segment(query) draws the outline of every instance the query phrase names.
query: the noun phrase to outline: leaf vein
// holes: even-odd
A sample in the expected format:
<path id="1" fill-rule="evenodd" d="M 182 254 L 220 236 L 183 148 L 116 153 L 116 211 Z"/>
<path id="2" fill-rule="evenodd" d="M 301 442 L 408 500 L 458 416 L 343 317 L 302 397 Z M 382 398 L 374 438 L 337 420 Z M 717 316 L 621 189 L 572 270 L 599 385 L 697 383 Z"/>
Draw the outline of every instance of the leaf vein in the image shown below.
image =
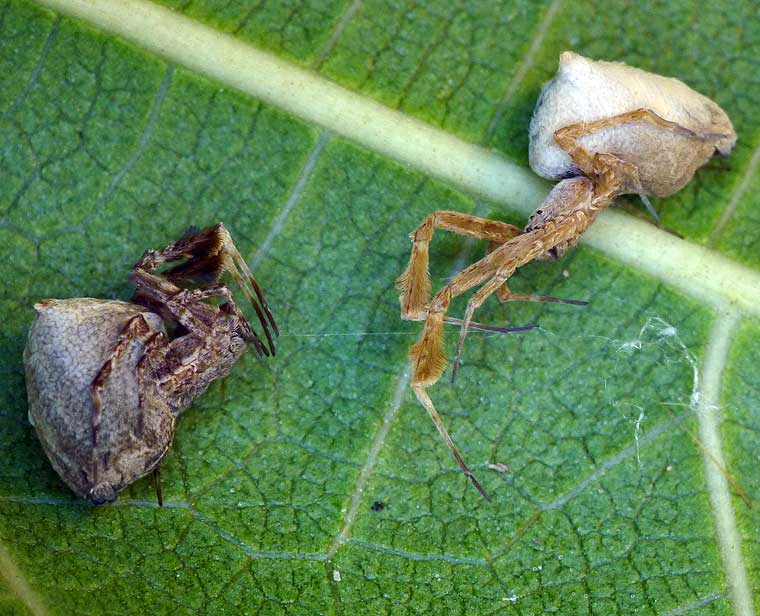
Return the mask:
<path id="1" fill-rule="evenodd" d="M 426 173 L 527 214 L 547 195 L 547 185 L 528 170 L 496 154 L 346 89 L 280 58 L 155 4 L 142 0 L 124 0 L 117 4 L 104 0 L 38 0 L 41 4 L 84 19 L 158 54 L 340 134 L 380 153 L 410 164 Z M 697 245 L 684 241 L 620 212 L 606 211 L 583 238 L 587 244 L 637 269 L 648 273 L 718 309 L 734 304 L 750 314 L 760 314 L 760 274 L 742 265 Z"/>
<path id="2" fill-rule="evenodd" d="M 698 391 L 697 412 L 700 439 L 702 443 L 704 470 L 726 582 L 736 616 L 752 616 L 754 612 L 752 597 L 742 552 L 742 541 L 736 525 L 736 517 L 725 472 L 726 466 L 722 450 L 719 408 L 723 372 L 728 360 L 732 340 L 738 326 L 739 318 L 735 313 L 723 313 L 718 315 L 708 338 L 703 365 L 703 378 Z"/>
<path id="3" fill-rule="evenodd" d="M 733 192 L 729 200 L 709 238 L 709 244 L 714 245 L 720 238 L 728 224 L 732 219 L 739 204 L 749 189 L 751 183 L 760 167 L 760 141 L 759 141 L 742 176 L 740 183 Z"/>
<path id="4" fill-rule="evenodd" d="M 528 50 L 519 66 L 509 81 L 484 134 L 482 141 L 485 145 L 490 141 L 497 126 L 511 100 L 527 74 L 533 67 L 547 33 L 562 4 L 562 0 L 553 0 L 530 43 Z"/>
<path id="5" fill-rule="evenodd" d="M 40 74 L 46 63 L 58 33 L 61 21 L 60 15 L 55 18 L 37 63 L 30 74 L 25 86 L 16 99 L 3 115 L 3 119 L 8 119 L 21 107 L 38 80 Z"/>

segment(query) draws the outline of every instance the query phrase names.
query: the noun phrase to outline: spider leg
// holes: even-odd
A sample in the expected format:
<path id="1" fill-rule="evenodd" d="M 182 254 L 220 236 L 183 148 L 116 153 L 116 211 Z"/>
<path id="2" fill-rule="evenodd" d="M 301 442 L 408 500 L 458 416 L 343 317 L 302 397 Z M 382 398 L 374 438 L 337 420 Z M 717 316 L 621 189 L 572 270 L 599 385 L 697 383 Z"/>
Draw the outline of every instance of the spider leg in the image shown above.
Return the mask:
<path id="1" fill-rule="evenodd" d="M 659 216 L 649 200 L 640 180 L 638 167 L 609 153 L 592 153 L 582 146 L 579 141 L 582 137 L 604 129 L 629 123 L 644 122 L 679 134 L 690 139 L 707 142 L 724 136 L 710 133 L 700 134 L 686 128 L 677 123 L 666 120 L 650 109 L 642 108 L 637 110 L 589 122 L 581 122 L 563 127 L 554 133 L 555 140 L 560 147 L 565 150 L 586 176 L 599 178 L 598 193 L 608 193 L 610 199 L 624 193 L 637 193 L 658 227 L 660 225 Z"/>
<path id="2" fill-rule="evenodd" d="M 700 135 L 678 124 L 664 119 L 650 109 L 643 108 L 590 122 L 582 122 L 569 125 L 557 130 L 554 135 L 557 144 L 566 151 L 587 177 L 593 177 L 599 174 L 599 167 L 596 155 L 590 152 L 579 143 L 579 139 L 587 135 L 604 129 L 629 123 L 646 122 L 662 128 L 668 129 L 694 139 L 701 139 L 715 137 L 711 135 Z"/>
<path id="3" fill-rule="evenodd" d="M 427 411 L 443 439 L 449 448 L 463 472 L 478 490 L 484 498 L 490 502 L 491 498 L 475 477 L 464 461 L 449 434 L 435 408 L 424 386 L 413 386 L 413 390 L 417 398 Z"/>
<path id="4" fill-rule="evenodd" d="M 555 303 L 583 306 L 588 305 L 588 301 L 561 298 L 550 296 L 543 296 L 528 294 L 517 294 L 513 293 L 509 290 L 508 283 L 505 282 L 496 292 L 497 297 L 500 302 L 505 303 L 515 301 Z"/>
<path id="5" fill-rule="evenodd" d="M 90 394 L 93 402 L 91 422 L 93 431 L 92 436 L 93 447 L 97 447 L 97 437 L 103 408 L 102 393 L 114 369 L 122 359 L 126 355 L 132 351 L 133 344 L 138 343 L 142 344 L 146 349 L 157 337 L 162 338 L 162 332 L 146 320 L 144 314 L 137 314 L 126 323 L 111 354 L 97 373 L 90 386 Z"/>
<path id="6" fill-rule="evenodd" d="M 497 291 L 497 296 L 500 302 L 504 303 L 514 301 L 553 303 L 565 304 L 579 306 L 584 306 L 588 305 L 588 301 L 582 300 L 577 300 L 547 296 L 540 296 L 528 294 L 514 294 L 510 292 L 506 282 Z"/>
<path id="7" fill-rule="evenodd" d="M 262 344 L 256 333 L 252 330 L 245 316 L 235 302 L 231 291 L 226 285 L 220 284 L 216 284 L 205 288 L 188 290 L 182 290 L 179 295 L 180 302 L 192 307 L 198 303 L 210 298 L 217 297 L 223 298 L 226 302 L 219 308 L 227 313 L 235 316 L 240 324 L 241 328 L 241 333 L 246 341 L 253 343 L 260 356 L 264 354 L 269 355 L 268 351 Z"/>
<path id="8" fill-rule="evenodd" d="M 496 292 L 498 300 L 503 303 L 514 301 L 538 302 L 551 303 L 556 303 L 583 306 L 588 305 L 587 301 L 568 299 L 549 296 L 542 296 L 530 294 L 515 294 L 510 291 L 507 283 L 504 283 Z M 485 254 L 489 254 L 502 245 L 494 242 L 489 242 Z M 474 326 L 474 321 L 469 325 Z"/>
<path id="9" fill-rule="evenodd" d="M 429 244 L 432 239 L 435 229 L 441 229 L 462 235 L 487 240 L 499 245 L 523 232 L 519 228 L 509 224 L 451 211 L 436 211 L 425 218 L 419 226 L 410 236 L 413 240 L 413 247 L 408 266 L 402 275 L 396 281 L 397 288 L 402 292 L 400 298 L 402 318 L 409 320 L 423 320 L 426 316 L 431 287 L 428 271 L 429 255 Z"/>
<path id="10" fill-rule="evenodd" d="M 491 294 L 500 290 L 504 293 L 509 293 L 506 283 L 517 269 L 539 257 L 554 247 L 564 245 L 575 240 L 590 226 L 597 214 L 607 203 L 595 200 L 593 183 L 587 178 L 582 177 L 565 180 L 555 185 L 542 206 L 545 211 L 553 212 L 550 216 L 533 223 L 531 229 L 507 242 L 490 253 L 493 277 L 469 300 L 463 321 L 457 346 L 451 382 L 455 380 L 464 342 L 475 310 L 482 305 Z M 552 301 L 558 298 L 539 298 L 545 301 Z M 515 299 L 523 299 L 518 295 Z"/>
<path id="11" fill-rule="evenodd" d="M 245 260 L 240 254 L 224 225 L 220 223 L 215 228 L 221 239 L 221 252 L 223 256 L 224 267 L 232 276 L 242 289 L 255 310 L 267 338 L 271 355 L 275 356 L 275 349 L 270 326 L 275 336 L 279 336 L 279 330 L 268 305 L 259 286 L 252 274 Z"/>
<path id="12" fill-rule="evenodd" d="M 438 381 L 445 367 L 446 361 L 443 352 L 443 325 L 447 318 L 445 314 L 452 298 L 483 282 L 494 272 L 493 261 L 501 256 L 500 252 L 494 252 L 464 270 L 436 295 L 431 303 L 421 338 L 410 350 L 413 371 L 412 388 L 417 398 L 428 413 L 443 439 L 451 451 L 463 472 L 483 496 L 490 501 L 490 497 L 467 466 L 450 436 L 426 390 L 430 386 Z M 462 331 L 466 331 L 465 324 Z"/>
<path id="13" fill-rule="evenodd" d="M 576 178 L 563 181 L 556 185 L 546 200 L 556 211 L 556 215 L 536 226 L 530 231 L 517 234 L 477 262 L 464 269 L 439 291 L 430 303 L 421 338 L 411 347 L 409 355 L 412 361 L 412 387 L 418 400 L 424 406 L 464 472 L 482 494 L 487 495 L 462 460 L 425 390 L 438 381 L 446 365 L 446 360 L 443 350 L 443 328 L 447 318 L 446 313 L 453 298 L 491 279 L 469 302 L 466 316 L 463 320 L 458 350 L 459 355 L 475 309 L 483 303 L 488 296 L 504 285 L 517 268 L 533 260 L 553 247 L 572 240 L 584 231 L 595 218 L 598 208 L 592 203 L 593 186 L 589 178 Z"/>
<path id="14" fill-rule="evenodd" d="M 221 297 L 227 301 L 225 311 L 237 317 L 243 338 L 253 344 L 259 356 L 269 355 L 269 352 L 255 333 L 235 302 L 229 288 L 222 284 L 214 284 L 200 289 L 181 289 L 160 276 L 136 268 L 132 274 L 132 278 L 137 287 L 135 300 L 168 319 L 175 320 L 188 330 L 205 338 L 209 335 L 218 317 L 218 310 L 213 306 L 205 303 L 204 300 L 214 297 Z"/>
<path id="15" fill-rule="evenodd" d="M 174 283 L 181 281 L 187 281 L 211 283 L 216 281 L 223 272 L 227 271 L 240 286 L 256 312 L 268 341 L 269 354 L 274 355 L 275 351 L 271 329 L 277 337 L 279 331 L 261 290 L 242 256 L 241 256 L 224 225 L 220 223 L 212 227 L 187 235 L 159 251 L 148 251 L 135 266 L 132 276 L 141 291 L 141 281 L 151 286 L 160 288 L 164 295 L 180 289 Z M 180 260 L 184 261 L 168 270 L 161 275 L 155 273 L 160 265 Z M 152 278 L 144 274 L 153 274 Z"/>
<path id="16" fill-rule="evenodd" d="M 142 345 L 142 356 L 140 362 L 156 347 L 164 343 L 163 328 L 156 315 L 137 314 L 126 322 L 111 353 L 99 370 L 89 387 L 92 404 L 91 418 L 93 454 L 91 464 L 90 477 L 94 486 L 89 496 L 96 503 L 114 501 L 116 495 L 110 481 L 102 482 L 111 452 L 107 444 L 99 448 L 99 436 L 102 432 L 101 423 L 105 404 L 103 400 L 104 392 L 111 385 L 110 381 L 113 374 L 129 357 L 135 350 L 135 345 Z M 140 416 L 136 417 L 138 427 L 143 425 L 143 411 L 142 400 L 138 394 Z M 142 392 L 143 375 L 138 369 L 138 390 Z"/>
<path id="17" fill-rule="evenodd" d="M 428 387 L 438 381 L 445 367 L 446 361 L 443 351 L 443 326 L 447 319 L 445 315 L 452 298 L 483 282 L 491 276 L 495 268 L 492 262 L 499 257 L 500 253 L 492 253 L 461 272 L 445 287 L 439 291 L 431 303 L 420 340 L 411 347 L 409 354 L 412 361 L 412 388 L 418 400 L 426 410 L 464 473 L 483 496 L 490 501 L 490 497 L 475 477 L 464 461 L 451 438 L 426 391 Z"/>
<path id="18" fill-rule="evenodd" d="M 497 270 L 493 277 L 484 284 L 469 300 L 467 306 L 460 330 L 452 371 L 451 382 L 455 382 L 464 341 L 468 332 L 474 312 L 494 293 L 506 287 L 507 280 L 511 277 L 517 267 L 516 263 L 519 259 L 509 259 L 504 265 Z"/>
<path id="19" fill-rule="evenodd" d="M 499 253 L 493 253 L 466 268 L 456 276 L 436 294 L 429 306 L 421 337 L 411 348 L 409 354 L 413 364 L 413 377 L 412 384 L 427 387 L 438 381 L 446 365 L 446 359 L 443 353 L 443 328 L 446 318 L 446 313 L 452 299 L 487 280 L 493 273 L 495 269 L 493 262 Z"/>
<path id="20" fill-rule="evenodd" d="M 413 385 L 429 386 L 438 381 L 445 367 L 446 361 L 443 351 L 443 328 L 446 313 L 452 299 L 483 283 L 498 271 L 502 272 L 501 284 L 505 283 L 516 269 L 533 260 L 553 247 L 572 240 L 581 234 L 591 224 L 600 208 L 599 204 L 593 201 L 593 184 L 586 178 L 575 178 L 562 181 L 555 186 L 545 201 L 546 206 L 554 209 L 556 213 L 530 231 L 515 236 L 477 262 L 464 269 L 439 291 L 430 303 L 421 338 L 410 350 L 410 356 L 413 362 Z M 509 269 L 508 275 L 502 275 Z"/>
<path id="21" fill-rule="evenodd" d="M 180 288 L 161 276 L 141 269 L 136 268 L 131 275 L 131 279 L 137 288 L 132 301 L 148 308 L 167 320 L 179 322 L 186 330 L 202 335 L 207 334 L 211 329 L 215 315 L 215 307 L 198 302 L 194 305 L 189 305 L 187 300 L 191 298 L 192 291 Z"/>

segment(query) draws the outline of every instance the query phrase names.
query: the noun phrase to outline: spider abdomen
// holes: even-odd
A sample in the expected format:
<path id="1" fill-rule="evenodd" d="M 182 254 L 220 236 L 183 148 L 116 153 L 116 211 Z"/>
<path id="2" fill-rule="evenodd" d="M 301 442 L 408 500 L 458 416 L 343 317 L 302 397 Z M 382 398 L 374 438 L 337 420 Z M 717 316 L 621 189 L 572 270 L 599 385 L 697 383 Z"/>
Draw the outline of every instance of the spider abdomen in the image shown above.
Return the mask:
<path id="1" fill-rule="evenodd" d="M 561 54 L 557 74 L 543 88 L 531 121 L 529 157 L 532 170 L 548 179 L 558 180 L 581 173 L 574 161 L 556 142 L 554 135 L 557 130 L 569 125 L 599 120 L 642 109 L 650 110 L 666 121 L 679 125 L 680 131 L 643 122 L 634 122 L 607 127 L 583 136 L 578 143 L 590 152 L 611 154 L 637 167 L 645 195 L 665 196 L 680 190 L 691 178 L 696 170 L 716 154 L 728 154 L 735 144 L 736 135 L 727 114 L 715 103 L 677 79 L 665 77 L 620 63 L 592 60 L 571 52 Z"/>
<path id="2" fill-rule="evenodd" d="M 115 349 L 127 324 L 138 315 L 150 332 L 164 333 L 162 318 L 139 306 L 125 302 L 85 298 L 46 300 L 37 304 L 25 354 L 25 361 L 30 422 L 34 425 L 44 449 L 58 473 L 78 496 L 97 502 L 113 501 L 120 489 L 151 471 L 160 461 L 172 440 L 174 429 L 174 414 L 153 395 L 143 402 L 138 379 L 138 365 L 145 355 L 145 344 L 139 339 L 132 340 L 120 360 L 114 364 L 111 374 L 100 395 L 100 410 L 96 414 L 92 393 L 92 383 Z"/>

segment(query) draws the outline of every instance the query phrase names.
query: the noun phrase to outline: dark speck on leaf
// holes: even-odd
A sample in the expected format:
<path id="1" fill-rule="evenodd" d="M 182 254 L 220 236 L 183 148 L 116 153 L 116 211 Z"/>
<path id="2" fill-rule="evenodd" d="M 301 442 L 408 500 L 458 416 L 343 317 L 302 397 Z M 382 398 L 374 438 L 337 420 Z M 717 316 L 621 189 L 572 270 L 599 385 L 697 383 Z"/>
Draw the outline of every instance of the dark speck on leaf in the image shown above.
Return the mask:
<path id="1" fill-rule="evenodd" d="M 371 507 L 373 511 L 378 512 L 384 510 L 385 506 L 386 506 L 384 502 L 380 501 L 375 501 L 372 505 Z"/>

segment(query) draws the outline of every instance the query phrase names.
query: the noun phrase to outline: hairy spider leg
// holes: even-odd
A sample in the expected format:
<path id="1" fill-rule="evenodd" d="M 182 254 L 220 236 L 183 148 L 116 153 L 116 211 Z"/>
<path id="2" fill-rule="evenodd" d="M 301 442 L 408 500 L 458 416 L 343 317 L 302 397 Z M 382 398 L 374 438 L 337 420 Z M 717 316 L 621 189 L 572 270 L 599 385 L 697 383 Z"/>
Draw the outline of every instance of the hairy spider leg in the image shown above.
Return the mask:
<path id="1" fill-rule="evenodd" d="M 555 140 L 571 157 L 587 177 L 580 177 L 562 181 L 556 185 L 540 208 L 547 209 L 552 203 L 559 202 L 557 215 L 535 231 L 558 226 L 564 227 L 563 233 L 554 233 L 551 237 L 534 243 L 523 251 L 515 267 L 496 274 L 496 279 L 503 278 L 502 283 L 492 289 L 490 283 L 473 296 L 469 302 L 459 337 L 452 373 L 452 381 L 455 380 L 462 349 L 473 313 L 496 290 L 501 301 L 509 301 L 511 295 L 506 284 L 516 269 L 561 244 L 577 240 L 594 220 L 598 212 L 605 208 L 622 192 L 636 192 L 643 194 L 637 167 L 609 153 L 591 153 L 579 143 L 579 139 L 585 135 L 609 127 L 632 122 L 645 121 L 693 136 L 698 135 L 674 123 L 666 121 L 650 110 L 642 109 L 592 122 L 582 122 L 564 127 L 555 132 Z M 579 204 L 587 200 L 591 216 L 577 217 Z M 503 246 L 495 248 L 494 252 L 503 252 Z M 577 210 L 575 220 L 568 215 Z M 569 183 L 585 182 L 584 186 Z M 533 231 L 523 234 L 530 238 Z"/>
<path id="2" fill-rule="evenodd" d="M 673 131 L 691 139 L 704 140 L 711 140 L 724 135 L 712 134 L 699 134 L 676 123 L 666 120 L 650 109 L 642 108 L 636 110 L 594 121 L 577 123 L 563 127 L 555 132 L 555 140 L 571 157 L 587 176 L 592 177 L 607 169 L 600 169 L 598 157 L 581 146 L 578 140 L 582 137 L 604 129 L 629 123 L 643 122 Z M 630 165 L 634 172 L 629 169 L 626 173 L 627 181 L 626 190 L 620 192 L 633 192 L 638 194 L 657 226 L 659 226 L 659 216 L 649 200 L 642 187 L 634 166 Z"/>
<path id="3" fill-rule="evenodd" d="M 402 275 L 396 280 L 396 287 L 400 290 L 401 316 L 406 320 L 422 320 L 426 318 L 431 285 L 428 272 L 429 254 L 429 244 L 432 239 L 435 227 L 463 235 L 489 241 L 489 246 L 497 246 L 521 233 L 520 229 L 510 224 L 459 213 L 452 211 L 436 211 L 425 218 L 418 228 L 409 235 L 413 240 L 413 247 L 408 266 Z M 478 330 L 502 333 L 515 333 L 536 329 L 536 325 L 509 327 L 493 326 L 472 322 L 471 327 Z M 446 316 L 443 322 L 455 325 L 461 325 L 461 320 Z M 535 301 L 566 301 L 553 298 L 536 298 Z"/>
<path id="4" fill-rule="evenodd" d="M 562 298 L 551 296 L 544 296 L 529 294 L 515 294 L 510 291 L 507 283 L 504 283 L 496 292 L 497 297 L 500 302 L 505 303 L 515 301 L 554 303 L 583 306 L 589 305 L 587 301 Z M 494 242 L 489 242 L 486 249 L 486 254 L 489 254 L 502 245 Z"/>
<path id="5" fill-rule="evenodd" d="M 162 334 L 150 325 L 142 314 L 137 314 L 126 323 L 113 350 L 91 383 L 90 390 L 93 403 L 92 418 L 92 441 L 93 447 L 97 447 L 97 437 L 103 406 L 101 394 L 115 367 L 124 355 L 128 353 L 135 342 L 145 345 L 157 335 Z"/>
<path id="6" fill-rule="evenodd" d="M 487 500 L 491 499 L 467 466 L 450 436 L 425 389 L 436 382 L 445 367 L 445 357 L 442 350 L 443 334 L 443 326 L 446 321 L 445 313 L 453 296 L 461 294 L 488 278 L 492 270 L 485 262 L 491 257 L 487 255 L 484 259 L 464 270 L 436 295 L 431 304 L 431 309 L 428 313 L 420 340 L 410 348 L 409 355 L 412 362 L 412 388 L 417 398 L 427 412 L 464 473 Z M 438 309 L 433 311 L 433 305 Z"/>
<path id="7" fill-rule="evenodd" d="M 457 234 L 485 240 L 500 245 L 523 232 L 520 228 L 509 224 L 451 211 L 436 211 L 426 217 L 410 236 L 413 240 L 413 248 L 407 268 L 397 280 L 396 285 L 400 291 L 401 317 L 407 320 L 422 320 L 426 318 L 431 286 L 428 269 L 429 261 L 429 244 L 433 237 L 435 229 L 443 229 Z"/>
<path id="8" fill-rule="evenodd" d="M 594 122 L 574 124 L 558 130 L 555 134 L 556 141 L 573 159 L 587 176 L 562 181 L 556 185 L 541 207 L 555 200 L 560 200 L 559 214 L 540 227 L 516 237 L 497 247 L 492 247 L 489 256 L 498 255 L 498 265 L 492 278 L 469 300 L 461 328 L 452 373 L 452 381 L 455 380 L 462 349 L 474 311 L 493 293 L 497 291 L 500 301 L 510 301 L 514 296 L 508 291 L 507 282 L 517 268 L 533 260 L 553 247 L 578 238 L 593 222 L 598 212 L 606 208 L 617 195 L 634 188 L 633 192 L 643 193 L 636 167 L 610 154 L 600 153 L 592 154 L 578 143 L 581 137 L 597 130 L 629 122 L 646 121 L 678 131 L 684 131 L 690 136 L 697 135 L 675 123 L 664 120 L 649 110 L 644 109 Z M 426 384 L 413 382 L 414 392 L 433 418 L 435 409 L 424 389 L 438 380 L 445 365 L 440 337 L 436 342 L 435 335 L 426 338 L 425 331 L 418 345 L 424 342 L 429 351 L 412 349 L 415 354 L 426 359 L 427 367 L 415 366 L 415 376 L 427 374 Z M 451 289 L 443 288 L 437 297 L 444 299 L 435 308 L 446 310 L 452 296 Z M 494 265 L 484 259 L 473 265 L 477 269 L 491 269 Z M 437 330 L 442 337 L 442 329 L 434 322 L 429 330 L 432 335 Z M 463 467 L 467 475 L 473 480 L 470 473 Z M 428 315 L 430 319 L 435 300 Z"/>
<path id="9" fill-rule="evenodd" d="M 428 413 L 444 441 L 454 456 L 457 462 L 464 473 L 484 498 L 490 502 L 491 497 L 479 482 L 464 461 L 435 408 L 424 386 L 414 385 L 412 388 L 416 396 Z"/>
<path id="10" fill-rule="evenodd" d="M 466 465 L 440 419 L 431 400 L 424 390 L 439 379 L 445 365 L 445 358 L 442 351 L 443 327 L 444 322 L 461 323 L 458 319 L 447 317 L 445 313 L 452 298 L 485 281 L 495 270 L 495 266 L 490 266 L 491 254 L 462 272 L 438 294 L 431 305 L 436 307 L 432 317 L 427 305 L 431 287 L 428 273 L 429 253 L 429 244 L 436 228 L 488 241 L 490 246 L 501 246 L 524 233 L 519 228 L 505 223 L 450 211 L 437 211 L 426 217 L 411 236 L 413 240 L 413 250 L 407 267 L 396 283 L 402 293 L 400 298 L 402 317 L 409 320 L 427 319 L 420 341 L 409 351 L 413 362 L 413 388 L 418 399 L 425 408 L 464 472 L 482 494 L 487 497 L 485 492 Z M 534 296 L 511 296 L 505 283 L 502 297 L 516 300 L 541 301 L 564 301 L 557 298 L 546 298 Z M 521 331 L 527 328 L 514 328 Z"/>
<path id="11" fill-rule="evenodd" d="M 267 337 L 271 354 L 275 355 L 274 343 L 267 324 L 271 326 L 275 336 L 279 336 L 279 330 L 261 290 L 247 264 L 237 249 L 227 229 L 221 223 L 215 226 L 222 240 L 221 247 L 226 269 L 233 277 L 244 292 L 255 309 Z M 254 292 L 258 301 L 254 300 Z M 262 315 L 262 309 L 266 316 Z"/>
<path id="12" fill-rule="evenodd" d="M 269 351 L 251 328 L 247 320 L 233 300 L 231 292 L 225 285 L 217 284 L 202 289 L 185 289 L 178 287 L 164 278 L 136 267 L 130 276 L 137 289 L 133 301 L 145 306 L 169 320 L 175 320 L 190 332 L 202 337 L 209 335 L 218 317 L 218 310 L 214 306 L 205 304 L 203 300 L 213 297 L 222 297 L 228 303 L 219 308 L 237 318 L 243 338 L 252 343 L 259 356 L 269 355 Z"/>
<path id="13" fill-rule="evenodd" d="M 215 297 L 219 297 L 224 299 L 225 303 L 220 306 L 220 309 L 231 315 L 233 315 L 238 319 L 241 326 L 241 333 L 246 341 L 253 343 L 260 355 L 267 354 L 267 350 L 251 328 L 245 316 L 235 302 L 231 291 L 226 285 L 220 284 L 215 284 L 205 288 L 186 290 L 180 291 L 177 299 L 182 301 L 185 305 L 193 305 L 197 302 L 202 302 L 207 299 Z"/>
<path id="14" fill-rule="evenodd" d="M 553 246 L 573 238 L 591 224 L 598 210 L 593 205 L 593 183 L 586 177 L 566 180 L 554 187 L 547 200 L 562 200 L 564 215 L 546 222 L 545 226 L 515 236 L 479 261 L 471 265 L 456 276 L 436 294 L 430 304 L 421 338 L 409 351 L 413 364 L 412 388 L 415 394 L 432 419 L 465 474 L 480 492 L 485 496 L 484 491 L 462 459 L 425 390 L 439 380 L 446 364 L 443 348 L 443 326 L 446 312 L 453 298 L 491 279 L 482 290 L 470 301 L 460 334 L 459 351 L 468 330 L 470 321 L 475 309 L 492 293 L 502 286 L 517 268 L 531 261 Z"/>
<path id="15" fill-rule="evenodd" d="M 422 337 L 410 350 L 413 367 L 412 387 L 419 401 L 427 410 L 465 473 L 482 493 L 482 489 L 462 461 L 425 390 L 439 380 L 446 363 L 443 351 L 443 326 L 451 299 L 490 279 L 470 300 L 463 320 L 457 347 L 454 374 L 474 311 L 494 292 L 500 292 L 500 298 L 507 301 L 513 297 L 505 285 L 515 270 L 557 246 L 574 241 L 588 228 L 599 212 L 607 207 L 615 197 L 624 192 L 643 193 L 636 167 L 611 154 L 589 152 L 578 142 L 582 136 L 604 128 L 630 122 L 645 121 L 694 135 L 691 131 L 661 118 L 649 110 L 643 109 L 593 122 L 573 124 L 555 131 L 555 140 L 571 157 L 586 176 L 564 180 L 556 185 L 543 205 L 558 200 L 557 215 L 528 232 L 514 234 L 484 258 L 465 269 L 437 293 L 425 312 L 425 304 L 429 291 L 427 248 L 435 226 L 436 220 L 425 219 L 413 236 L 415 243 L 408 268 L 399 280 L 402 296 L 402 317 L 418 318 L 427 311 Z M 452 228 L 456 233 L 473 234 L 470 226 L 470 233 Z M 498 243 L 498 238 L 489 238 L 475 235 Z"/>
<path id="16" fill-rule="evenodd" d="M 275 355 L 275 348 L 270 328 L 274 331 L 275 336 L 279 335 L 279 331 L 266 301 L 256 281 L 223 224 L 220 224 L 189 234 L 159 251 L 148 251 L 136 265 L 133 271 L 133 276 L 138 269 L 153 274 L 161 264 L 182 260 L 186 261 L 167 270 L 163 276 L 169 284 L 183 280 L 202 282 L 216 282 L 223 271 L 227 271 L 242 289 L 256 312 L 268 341 L 268 351 L 264 351 L 266 355 Z"/>
<path id="17" fill-rule="evenodd" d="M 143 356 L 138 363 L 138 389 L 142 391 L 142 384 L 145 380 L 143 371 L 139 367 L 152 350 L 166 342 L 163 333 L 148 322 L 143 314 L 137 314 L 126 323 L 111 354 L 100 369 L 90 385 L 90 394 L 92 401 L 92 439 L 93 449 L 97 450 L 98 442 L 97 438 L 103 410 L 102 392 L 107 385 L 115 367 L 125 355 L 131 351 L 133 344 L 137 343 L 143 345 Z M 102 459 L 109 454 L 105 452 L 101 455 L 93 455 L 92 481 L 97 488 L 100 484 L 101 468 L 106 462 Z M 157 465 L 168 450 L 168 445 L 155 460 Z M 140 400 L 140 410 L 142 413 L 142 400 Z M 161 503 L 160 492 L 159 488 L 159 503 Z"/>
<path id="18" fill-rule="evenodd" d="M 610 154 L 592 153 L 581 146 L 579 140 L 585 136 L 600 130 L 629 123 L 643 122 L 678 133 L 687 138 L 702 141 L 712 141 L 727 135 L 716 133 L 697 133 L 677 123 L 666 120 L 650 109 L 642 108 L 633 111 L 589 122 L 582 122 L 566 126 L 556 131 L 554 135 L 556 142 L 567 152 L 582 171 L 591 178 L 605 175 L 609 178 L 616 175 L 617 187 L 609 185 L 606 190 L 612 199 L 624 192 L 637 193 L 658 227 L 660 224 L 659 216 L 642 188 L 636 167 Z M 602 186 L 597 186 L 597 192 L 600 194 L 606 191 Z"/>
<path id="19" fill-rule="evenodd" d="M 490 255 L 501 254 L 501 262 L 492 278 L 469 300 L 460 332 L 452 373 L 452 381 L 455 380 L 462 349 L 474 311 L 493 293 L 497 292 L 501 301 L 510 301 L 514 296 L 508 291 L 507 282 L 517 268 L 533 260 L 553 247 L 578 238 L 591 225 L 599 211 L 607 207 L 618 194 L 631 189 L 643 194 L 636 167 L 611 154 L 601 153 L 592 154 L 580 145 L 579 140 L 582 136 L 604 128 L 630 122 L 645 121 L 696 137 L 695 133 L 674 123 L 666 121 L 650 110 L 643 109 L 594 122 L 574 124 L 558 130 L 555 134 L 556 141 L 573 159 L 591 180 L 582 177 L 563 181 L 556 185 L 542 207 L 546 208 L 548 203 L 558 199 L 561 203 L 558 216 L 546 222 L 543 227 L 525 233 L 493 249 Z M 433 379 L 425 387 L 437 381 L 445 364 L 442 352 L 442 341 L 435 342 L 431 337 L 426 340 L 431 350 L 429 367 L 441 370 L 420 370 L 421 375 L 428 371 Z M 439 304 L 441 308 L 446 309 L 451 296 L 445 287 L 439 295 L 448 296 L 448 301 Z M 423 406 L 433 406 L 429 399 L 417 396 Z M 420 357 L 429 357 L 426 352 L 419 350 Z M 430 332 L 438 328 L 434 324 Z M 436 358 L 435 349 L 440 352 Z"/>

